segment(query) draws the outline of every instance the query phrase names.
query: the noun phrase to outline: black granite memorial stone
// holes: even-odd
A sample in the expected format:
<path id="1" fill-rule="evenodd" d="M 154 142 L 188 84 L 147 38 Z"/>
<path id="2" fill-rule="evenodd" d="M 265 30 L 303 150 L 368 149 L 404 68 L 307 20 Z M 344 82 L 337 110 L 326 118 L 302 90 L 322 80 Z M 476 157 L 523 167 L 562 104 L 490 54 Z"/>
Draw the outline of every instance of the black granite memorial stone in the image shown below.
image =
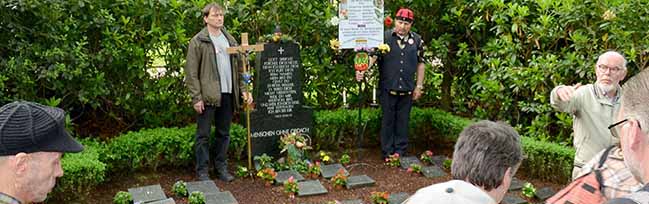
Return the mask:
<path id="1" fill-rule="evenodd" d="M 256 106 L 251 116 L 252 155 L 260 155 L 264 153 L 277 158 L 279 154 L 279 139 L 282 135 L 293 132 L 303 133 L 309 135 L 313 132 L 313 112 L 311 108 L 303 107 L 303 95 L 302 91 L 303 77 L 303 73 L 301 63 L 299 46 L 294 43 L 269 43 L 264 45 L 264 50 L 258 59 L 254 94 Z"/>

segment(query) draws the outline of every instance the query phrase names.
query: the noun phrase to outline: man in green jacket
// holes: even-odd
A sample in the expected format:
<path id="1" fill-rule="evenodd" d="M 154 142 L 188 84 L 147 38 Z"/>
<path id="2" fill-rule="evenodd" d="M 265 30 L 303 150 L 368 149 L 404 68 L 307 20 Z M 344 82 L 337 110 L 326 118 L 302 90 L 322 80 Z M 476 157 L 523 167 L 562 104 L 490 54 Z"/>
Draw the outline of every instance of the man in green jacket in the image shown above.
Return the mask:
<path id="1" fill-rule="evenodd" d="M 606 127 L 611 123 L 620 106 L 620 82 L 626 75 L 626 60 L 620 53 L 613 51 L 609 51 L 599 56 L 595 67 L 596 79 L 595 83 L 582 86 L 579 84 L 572 86 L 567 86 L 561 85 L 554 88 L 551 93 L 550 101 L 552 106 L 559 111 L 569 113 L 573 115 L 573 128 L 574 134 L 573 145 L 576 150 L 572 178 L 576 178 L 584 164 L 602 150 L 614 144 L 619 143 L 619 139 L 613 137 Z"/>
<path id="2" fill-rule="evenodd" d="M 228 182 L 235 178 L 227 172 L 227 151 L 229 143 L 229 132 L 234 110 L 234 108 L 239 107 L 239 92 L 247 103 L 252 103 L 252 95 L 244 89 L 243 82 L 240 78 L 241 67 L 238 62 L 239 56 L 227 54 L 227 47 L 239 46 L 234 37 L 229 34 L 223 26 L 225 11 L 220 4 L 212 3 L 205 6 L 202 11 L 205 27 L 190 40 L 185 68 L 186 77 L 185 81 L 192 98 L 193 107 L 197 114 L 197 131 L 195 139 L 196 169 L 198 180 L 209 180 L 208 165 L 211 152 L 213 156 L 214 167 L 219 179 Z M 212 121 L 216 127 L 216 139 L 209 143 L 209 137 Z"/>

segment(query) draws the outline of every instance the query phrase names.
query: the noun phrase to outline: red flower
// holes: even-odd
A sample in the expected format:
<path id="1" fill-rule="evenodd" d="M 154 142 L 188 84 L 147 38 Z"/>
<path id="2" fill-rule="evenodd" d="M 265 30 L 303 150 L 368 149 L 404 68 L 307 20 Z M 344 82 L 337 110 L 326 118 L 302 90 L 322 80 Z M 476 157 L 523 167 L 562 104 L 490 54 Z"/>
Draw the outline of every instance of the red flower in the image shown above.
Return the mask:
<path id="1" fill-rule="evenodd" d="M 384 24 L 386 27 L 390 27 L 392 25 L 393 21 L 393 19 L 389 16 L 387 16 L 384 20 Z"/>

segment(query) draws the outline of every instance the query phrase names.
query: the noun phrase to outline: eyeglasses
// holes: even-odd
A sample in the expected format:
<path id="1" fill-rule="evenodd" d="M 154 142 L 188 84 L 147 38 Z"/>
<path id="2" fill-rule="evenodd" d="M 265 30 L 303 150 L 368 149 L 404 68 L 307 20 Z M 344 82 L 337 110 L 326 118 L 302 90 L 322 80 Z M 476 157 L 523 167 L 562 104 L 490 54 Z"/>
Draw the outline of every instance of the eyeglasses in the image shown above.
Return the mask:
<path id="1" fill-rule="evenodd" d="M 608 70 L 612 73 L 617 73 L 621 71 L 623 69 L 618 66 L 616 66 L 610 67 L 606 65 L 601 64 L 596 66 L 599 71 L 606 72 L 604 71 Z"/>
<path id="2" fill-rule="evenodd" d="M 623 120 L 622 120 L 613 124 L 609 125 L 608 128 L 612 136 L 620 138 L 618 137 L 620 136 L 616 133 L 619 131 L 615 131 L 615 127 L 625 122 L 628 122 L 629 120 L 630 119 L 625 119 Z M 642 129 L 639 123 L 638 124 L 638 128 L 641 129 Z"/>
<path id="3" fill-rule="evenodd" d="M 618 136 L 616 129 L 615 131 L 615 127 L 623 123 L 628 121 L 630 119 L 624 119 L 624 120 L 617 122 L 608 126 L 608 128 L 610 132 L 613 137 L 619 138 L 619 134 Z"/>

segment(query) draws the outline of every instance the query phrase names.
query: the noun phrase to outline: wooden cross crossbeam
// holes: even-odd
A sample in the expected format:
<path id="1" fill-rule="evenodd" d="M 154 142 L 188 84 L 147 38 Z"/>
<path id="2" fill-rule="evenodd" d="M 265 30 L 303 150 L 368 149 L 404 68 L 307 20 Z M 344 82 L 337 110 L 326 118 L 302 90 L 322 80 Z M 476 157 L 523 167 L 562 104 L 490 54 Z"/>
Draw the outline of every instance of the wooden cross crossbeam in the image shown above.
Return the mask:
<path id="1" fill-rule="evenodd" d="M 244 67 L 244 72 L 248 72 L 249 70 L 247 63 L 247 54 L 252 51 L 259 52 L 264 50 L 264 44 L 260 44 L 250 45 L 248 43 L 248 33 L 242 33 L 241 36 L 241 45 L 236 47 L 231 47 L 227 48 L 227 53 L 230 54 L 237 54 L 239 53 L 244 54 L 245 57 L 242 59 Z"/>

